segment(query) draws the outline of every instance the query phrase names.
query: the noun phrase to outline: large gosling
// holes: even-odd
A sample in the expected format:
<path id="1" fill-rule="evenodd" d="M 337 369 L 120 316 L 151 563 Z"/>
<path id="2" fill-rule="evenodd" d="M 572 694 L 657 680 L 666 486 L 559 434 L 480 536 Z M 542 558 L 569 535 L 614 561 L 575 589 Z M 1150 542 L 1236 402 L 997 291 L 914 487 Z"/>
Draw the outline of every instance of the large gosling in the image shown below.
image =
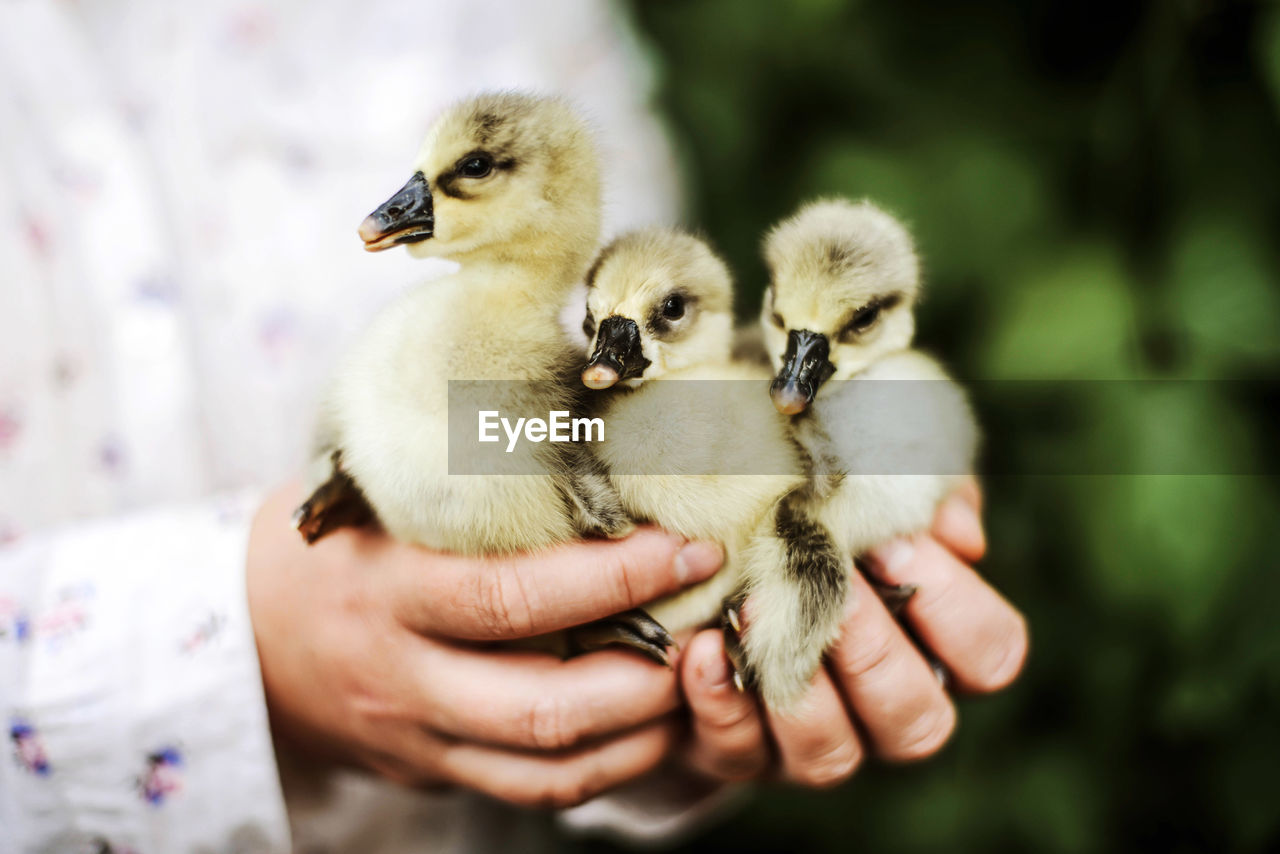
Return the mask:
<path id="1" fill-rule="evenodd" d="M 633 527 L 608 495 L 607 484 L 573 456 L 582 452 L 576 445 L 533 445 L 511 464 L 522 476 L 479 476 L 449 473 L 450 380 L 506 380 L 487 387 L 484 408 L 528 413 L 575 409 L 574 348 L 557 321 L 560 310 L 586 270 L 600 233 L 600 185 L 596 152 L 586 124 L 561 100 L 516 93 L 484 94 L 451 107 L 435 122 L 412 166 L 412 176 L 405 186 L 365 219 L 358 232 L 370 252 L 404 244 L 415 257 L 437 256 L 458 262 L 459 270 L 410 290 L 381 312 L 341 363 L 323 404 L 309 486 L 315 490 L 294 519 L 308 542 L 362 514 L 350 508 L 365 502 L 387 531 L 398 539 L 460 554 L 499 554 L 534 550 L 588 533 L 623 535 Z"/>

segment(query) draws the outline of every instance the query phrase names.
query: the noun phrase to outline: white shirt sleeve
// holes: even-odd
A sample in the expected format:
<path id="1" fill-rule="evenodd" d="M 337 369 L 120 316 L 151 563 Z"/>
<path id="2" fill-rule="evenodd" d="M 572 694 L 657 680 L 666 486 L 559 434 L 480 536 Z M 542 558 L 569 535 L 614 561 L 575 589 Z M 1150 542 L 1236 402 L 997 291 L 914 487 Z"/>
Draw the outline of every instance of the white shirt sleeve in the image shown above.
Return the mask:
<path id="1" fill-rule="evenodd" d="M 586 0 L 501 0 L 408 4 L 394 0 L 252 3 L 101 0 L 91 5 L 10 0 L 0 32 L 0 213 L 12 227 L 0 229 L 0 710 L 0 852 L 258 852 L 284 848 L 286 834 L 242 584 L 247 516 L 216 506 L 122 518 L 122 511 L 195 500 L 214 491 L 274 482 L 300 468 L 320 386 L 338 353 L 380 305 L 431 270 L 428 263 L 397 252 L 370 258 L 354 235 L 359 219 L 402 181 L 422 135 L 442 106 L 471 91 L 516 87 L 563 93 L 594 118 L 607 170 L 605 232 L 676 219 L 678 194 L 673 149 L 651 104 L 658 73 L 618 4 Z M 450 832 L 429 830 L 410 791 L 378 785 L 351 815 L 352 827 L 375 819 L 388 839 L 395 824 L 375 802 L 402 809 L 403 851 L 460 847 Z M 451 812 L 482 832 L 500 829 L 489 813 L 473 806 Z M 346 838 L 326 803 L 323 839 Z M 70 523 L 94 515 L 112 521 Z"/>
<path id="2" fill-rule="evenodd" d="M 132 852 L 287 852 L 288 832 L 245 593 L 245 555 L 253 502 L 242 496 L 186 509 L 168 510 L 78 525 L 30 537 L 0 551 L 0 711 L 5 732 L 0 772 L 0 853 L 89 851 Z"/>

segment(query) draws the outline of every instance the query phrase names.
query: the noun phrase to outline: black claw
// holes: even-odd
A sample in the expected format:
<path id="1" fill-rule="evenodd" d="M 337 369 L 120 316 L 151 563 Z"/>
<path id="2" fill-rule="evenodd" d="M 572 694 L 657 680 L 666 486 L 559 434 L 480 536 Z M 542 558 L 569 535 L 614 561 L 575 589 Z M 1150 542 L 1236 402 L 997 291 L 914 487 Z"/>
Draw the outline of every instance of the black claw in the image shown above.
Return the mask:
<path id="1" fill-rule="evenodd" d="M 669 650 L 679 646 L 664 627 L 642 610 L 635 609 L 570 630 L 571 641 L 576 652 L 584 653 L 615 645 L 627 647 L 635 650 L 664 666 L 672 667 Z"/>

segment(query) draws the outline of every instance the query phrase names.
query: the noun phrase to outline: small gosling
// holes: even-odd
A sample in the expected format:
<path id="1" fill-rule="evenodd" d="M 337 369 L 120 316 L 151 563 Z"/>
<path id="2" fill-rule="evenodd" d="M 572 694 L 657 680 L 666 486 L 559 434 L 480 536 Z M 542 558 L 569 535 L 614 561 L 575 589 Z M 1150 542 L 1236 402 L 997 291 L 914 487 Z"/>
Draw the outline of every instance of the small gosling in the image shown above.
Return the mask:
<path id="1" fill-rule="evenodd" d="M 787 572 L 786 557 L 807 565 L 811 556 L 825 557 L 835 549 L 817 527 L 806 543 L 777 543 L 769 550 L 753 545 L 755 540 L 776 540 L 774 507 L 806 483 L 799 451 L 789 437 L 790 422 L 763 399 L 770 375 L 766 365 L 732 361 L 732 278 L 722 261 L 700 240 L 673 228 L 650 228 L 621 236 L 601 252 L 588 277 L 588 309 L 583 329 L 592 340 L 582 382 L 595 389 L 621 386 L 605 395 L 606 440 L 595 449 L 628 514 L 690 538 L 715 540 L 725 547 L 725 563 L 717 575 L 699 585 L 646 606 L 646 610 L 672 633 L 722 620 L 730 656 L 738 673 L 754 674 L 767 701 L 780 695 L 770 685 L 773 674 L 741 660 L 737 634 L 746 553 L 782 555 L 769 565 L 756 561 L 757 573 Z M 769 631 L 771 626 L 752 624 L 746 634 Z"/>
<path id="2" fill-rule="evenodd" d="M 833 534 L 841 565 L 880 542 L 928 529 L 938 503 L 972 467 L 979 435 L 965 396 L 936 361 L 910 347 L 915 325 L 913 309 L 919 293 L 919 264 L 910 234 L 894 218 L 867 202 L 830 201 L 813 202 L 773 228 L 764 240 L 764 253 L 771 275 L 761 319 L 766 348 L 777 373 L 770 389 L 777 410 L 792 417 L 792 436 L 803 451 L 811 480 L 779 506 L 778 530 L 795 529 L 792 542 L 816 524 Z M 778 574 L 770 569 L 779 559 L 795 563 L 803 556 L 778 554 L 778 541 L 760 540 L 747 565 L 747 590 L 753 602 L 744 642 L 747 664 L 756 668 L 768 702 L 786 706 L 800 695 L 838 633 L 849 587 L 847 574 L 827 572 Z M 908 597 L 915 589 L 878 591 Z"/>

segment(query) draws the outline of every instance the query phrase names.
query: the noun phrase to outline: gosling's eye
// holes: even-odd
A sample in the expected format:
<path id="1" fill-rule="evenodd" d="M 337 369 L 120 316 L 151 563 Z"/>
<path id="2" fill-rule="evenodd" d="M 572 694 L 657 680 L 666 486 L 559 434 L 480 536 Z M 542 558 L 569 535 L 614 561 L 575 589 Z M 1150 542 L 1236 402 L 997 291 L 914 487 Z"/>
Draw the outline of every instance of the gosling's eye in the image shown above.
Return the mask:
<path id="1" fill-rule="evenodd" d="M 679 294 L 673 294 L 666 299 L 662 307 L 662 313 L 663 317 L 669 320 L 676 320 L 682 317 L 685 313 L 685 298 Z"/>
<path id="2" fill-rule="evenodd" d="M 588 339 L 594 339 L 596 328 L 593 316 L 589 311 L 584 320 L 582 328 L 584 333 Z"/>
<path id="3" fill-rule="evenodd" d="M 784 321 L 781 315 L 777 311 L 771 313 L 771 320 L 774 325 L 780 329 L 785 327 Z"/>
<path id="4" fill-rule="evenodd" d="M 458 168 L 458 172 L 461 176 L 471 178 L 483 178 L 491 173 L 493 166 L 491 159 L 489 157 L 481 155 L 477 155 L 466 159 L 462 162 Z"/>
<path id="5" fill-rule="evenodd" d="M 874 304 L 863 308 L 854 315 L 847 327 L 850 331 L 857 332 L 863 332 L 872 326 L 877 320 L 881 312 L 882 305 L 878 304 Z"/>
<path id="6" fill-rule="evenodd" d="M 864 329 L 876 322 L 879 318 L 879 309 L 881 309 L 878 304 L 873 306 L 868 306 L 854 315 L 854 319 L 849 325 L 860 332 Z"/>

